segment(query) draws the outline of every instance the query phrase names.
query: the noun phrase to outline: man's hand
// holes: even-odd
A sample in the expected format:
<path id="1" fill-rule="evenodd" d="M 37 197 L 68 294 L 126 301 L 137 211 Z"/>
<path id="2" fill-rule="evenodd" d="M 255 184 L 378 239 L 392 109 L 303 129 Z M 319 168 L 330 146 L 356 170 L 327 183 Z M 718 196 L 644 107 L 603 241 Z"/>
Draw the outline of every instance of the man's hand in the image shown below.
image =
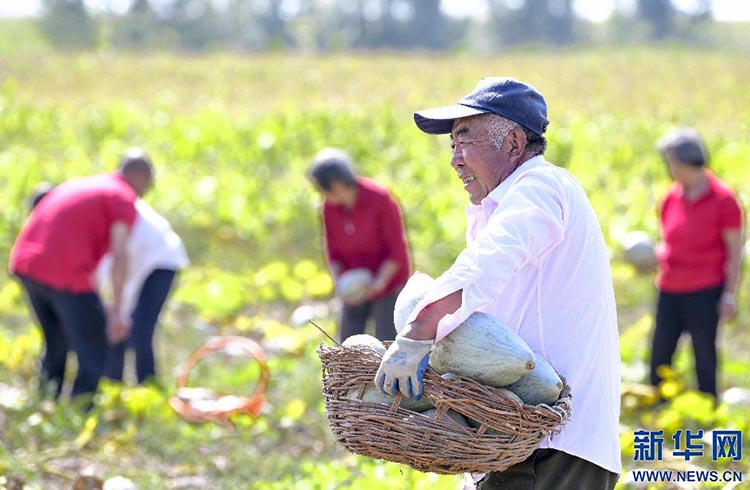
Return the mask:
<path id="1" fill-rule="evenodd" d="M 724 292 L 721 297 L 717 307 L 719 315 L 721 321 L 728 321 L 734 318 L 737 312 L 735 295 L 731 293 Z"/>
<path id="2" fill-rule="evenodd" d="M 385 354 L 375 377 L 374 381 L 377 387 L 385 393 L 395 395 L 399 390 L 405 397 L 412 397 L 419 401 L 423 392 L 423 377 L 427 367 L 431 346 L 435 343 L 431 340 L 414 340 L 398 335 Z"/>
<path id="3" fill-rule="evenodd" d="M 368 301 L 373 299 L 382 293 L 387 285 L 387 283 L 381 279 L 375 279 L 368 285 L 367 292 L 366 296 Z"/>
<path id="4" fill-rule="evenodd" d="M 115 345 L 127 340 L 130 335 L 132 326 L 131 322 L 124 320 L 121 315 L 116 311 L 112 309 L 108 310 L 107 326 L 107 334 L 111 345 Z"/>

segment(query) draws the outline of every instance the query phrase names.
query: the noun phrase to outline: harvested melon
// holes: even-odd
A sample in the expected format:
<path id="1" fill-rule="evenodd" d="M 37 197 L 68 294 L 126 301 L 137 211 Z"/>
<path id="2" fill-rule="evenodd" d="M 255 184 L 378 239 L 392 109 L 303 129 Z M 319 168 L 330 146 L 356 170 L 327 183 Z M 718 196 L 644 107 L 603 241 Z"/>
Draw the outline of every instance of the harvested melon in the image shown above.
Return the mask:
<path id="1" fill-rule="evenodd" d="M 356 268 L 345 271 L 341 274 L 336 281 L 336 292 L 345 303 L 351 303 L 356 304 L 364 301 L 368 292 L 368 288 L 372 282 L 372 272 L 365 268 Z"/>
<path id="2" fill-rule="evenodd" d="M 351 347 L 361 347 L 370 348 L 382 356 L 387 350 L 380 340 L 373 336 L 366 334 L 356 334 L 347 338 L 343 341 L 342 346 Z"/>
<path id="3" fill-rule="evenodd" d="M 626 260 L 640 270 L 648 271 L 657 265 L 658 261 L 655 245 L 650 236 L 646 233 L 642 231 L 634 231 L 629 233 L 622 242 L 622 247 L 624 254 Z"/>
<path id="4" fill-rule="evenodd" d="M 475 312 L 448 335 L 433 345 L 429 360 L 429 365 L 439 373 L 454 373 L 493 387 L 503 387 L 517 381 L 524 375 L 532 371 L 535 366 L 534 354 L 525 342 L 517 333 L 498 320 L 482 312 Z"/>
<path id="5" fill-rule="evenodd" d="M 524 403 L 524 402 L 520 396 L 519 396 L 514 392 L 509 389 L 505 388 L 498 388 L 499 391 L 503 393 L 506 397 L 510 399 L 521 407 Z M 527 375 L 524 376 L 528 376 L 528 373 Z"/>
<path id="6" fill-rule="evenodd" d="M 498 391 L 502 393 L 502 395 L 509 399 L 520 407 L 521 407 L 525 404 L 520 397 L 511 391 L 507 389 L 503 388 L 497 388 Z M 481 426 L 481 422 L 471 419 L 467 419 L 470 427 L 478 430 Z M 491 428 L 487 428 L 485 433 L 490 435 L 495 434 L 499 432 Z"/>
<path id="7" fill-rule="evenodd" d="M 440 420 L 447 423 L 451 422 L 465 428 L 470 428 L 468 420 L 462 415 L 454 410 L 448 409 L 445 416 Z M 438 414 L 438 409 L 432 408 L 421 412 L 421 414 L 429 417 L 437 420 Z"/>
<path id="8" fill-rule="evenodd" d="M 424 297 L 429 288 L 433 285 L 434 279 L 427 274 L 420 272 L 415 272 L 408 280 L 404 287 L 399 294 L 395 303 L 394 310 L 394 327 L 399 334 L 403 329 L 409 316 L 417 305 Z"/>
<path id="9" fill-rule="evenodd" d="M 394 401 L 394 396 L 389 395 L 380 391 L 374 384 L 370 384 L 365 389 L 360 400 L 364 402 L 387 404 L 390 408 Z M 411 411 L 419 412 L 433 408 L 433 404 L 428 398 L 423 396 L 420 400 L 416 400 L 410 397 L 402 397 L 399 407 Z M 350 399 L 360 399 L 359 394 L 360 388 L 353 388 L 347 392 L 346 397 Z"/>
<path id="10" fill-rule="evenodd" d="M 526 404 L 537 405 L 541 403 L 552 404 L 558 399 L 563 386 L 562 380 L 549 362 L 541 356 L 537 354 L 536 359 L 536 366 L 533 371 L 524 375 L 517 381 L 505 387 L 513 392 L 521 398 Z"/>

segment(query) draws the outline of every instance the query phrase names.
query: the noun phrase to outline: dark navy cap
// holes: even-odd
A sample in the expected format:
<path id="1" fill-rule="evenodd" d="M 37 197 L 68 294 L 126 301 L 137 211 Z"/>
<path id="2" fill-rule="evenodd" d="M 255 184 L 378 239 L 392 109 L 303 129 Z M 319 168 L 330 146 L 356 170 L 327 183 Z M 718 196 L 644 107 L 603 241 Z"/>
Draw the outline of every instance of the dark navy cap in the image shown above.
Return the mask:
<path id="1" fill-rule="evenodd" d="M 481 79 L 472 92 L 463 98 L 455 105 L 425 110 L 414 113 L 414 119 L 418 127 L 423 131 L 430 134 L 446 134 L 451 133 L 453 125 L 455 119 L 486 113 L 493 113 L 513 121 L 525 127 L 540 136 L 544 133 L 549 122 L 547 118 L 547 107 L 543 96 L 531 86 L 511 78 L 490 77 Z"/>

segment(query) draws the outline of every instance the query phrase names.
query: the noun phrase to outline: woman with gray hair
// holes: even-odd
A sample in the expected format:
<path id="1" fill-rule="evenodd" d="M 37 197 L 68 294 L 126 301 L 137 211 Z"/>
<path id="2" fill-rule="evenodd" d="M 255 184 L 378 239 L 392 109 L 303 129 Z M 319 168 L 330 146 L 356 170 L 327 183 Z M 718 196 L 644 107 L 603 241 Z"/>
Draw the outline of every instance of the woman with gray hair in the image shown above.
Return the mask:
<path id="1" fill-rule="evenodd" d="M 375 324 L 375 336 L 381 340 L 392 340 L 395 336 L 393 311 L 397 296 L 409 277 L 410 269 L 408 248 L 401 211 L 397 202 L 386 188 L 370 179 L 356 175 L 350 157 L 344 152 L 335 148 L 327 148 L 320 151 L 314 158 L 308 174 L 315 186 L 324 196 L 322 211 L 324 234 L 324 245 L 328 266 L 336 284 L 336 289 L 343 302 L 339 336 L 342 341 L 352 335 L 365 333 L 367 319 L 373 317 Z M 371 278 L 359 294 L 350 296 L 344 293 L 346 276 L 350 271 L 361 271 Z"/>
<path id="2" fill-rule="evenodd" d="M 707 168 L 708 153 L 697 131 L 693 128 L 681 127 L 671 131 L 658 142 L 657 149 L 667 164 L 674 181 L 660 207 L 661 245 L 658 252 L 658 271 L 656 282 L 659 291 L 656 309 L 656 322 L 652 344 L 650 383 L 657 387 L 662 379 L 660 366 L 670 366 L 680 335 L 686 331 L 691 335 L 699 391 L 717 397 L 717 363 L 716 340 L 719 322 L 735 317 L 736 311 L 736 293 L 740 268 L 743 220 L 740 205 L 733 190 Z"/>

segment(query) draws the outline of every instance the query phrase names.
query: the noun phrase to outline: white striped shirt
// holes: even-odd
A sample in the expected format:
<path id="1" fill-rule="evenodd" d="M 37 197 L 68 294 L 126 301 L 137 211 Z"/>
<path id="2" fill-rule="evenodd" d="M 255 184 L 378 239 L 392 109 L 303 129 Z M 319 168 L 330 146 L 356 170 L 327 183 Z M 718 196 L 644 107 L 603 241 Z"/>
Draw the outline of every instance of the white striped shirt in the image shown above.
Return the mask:
<path id="1" fill-rule="evenodd" d="M 408 319 L 411 323 L 425 306 L 462 288 L 462 305 L 457 311 L 442 318 L 438 325 L 436 342 L 447 335 L 475 311 L 482 311 L 497 318 L 516 330 L 534 352 L 546 358 L 567 381 L 571 388 L 573 404 L 571 418 L 561 433 L 540 446 L 554 448 L 590 461 L 612 472 L 622 471 L 618 430 L 620 406 L 620 359 L 615 300 L 607 252 L 598 221 L 584 191 L 571 174 L 537 156 L 525 162 L 478 204 L 467 206 L 467 245 L 450 268 L 437 279 L 433 286 Z"/>

